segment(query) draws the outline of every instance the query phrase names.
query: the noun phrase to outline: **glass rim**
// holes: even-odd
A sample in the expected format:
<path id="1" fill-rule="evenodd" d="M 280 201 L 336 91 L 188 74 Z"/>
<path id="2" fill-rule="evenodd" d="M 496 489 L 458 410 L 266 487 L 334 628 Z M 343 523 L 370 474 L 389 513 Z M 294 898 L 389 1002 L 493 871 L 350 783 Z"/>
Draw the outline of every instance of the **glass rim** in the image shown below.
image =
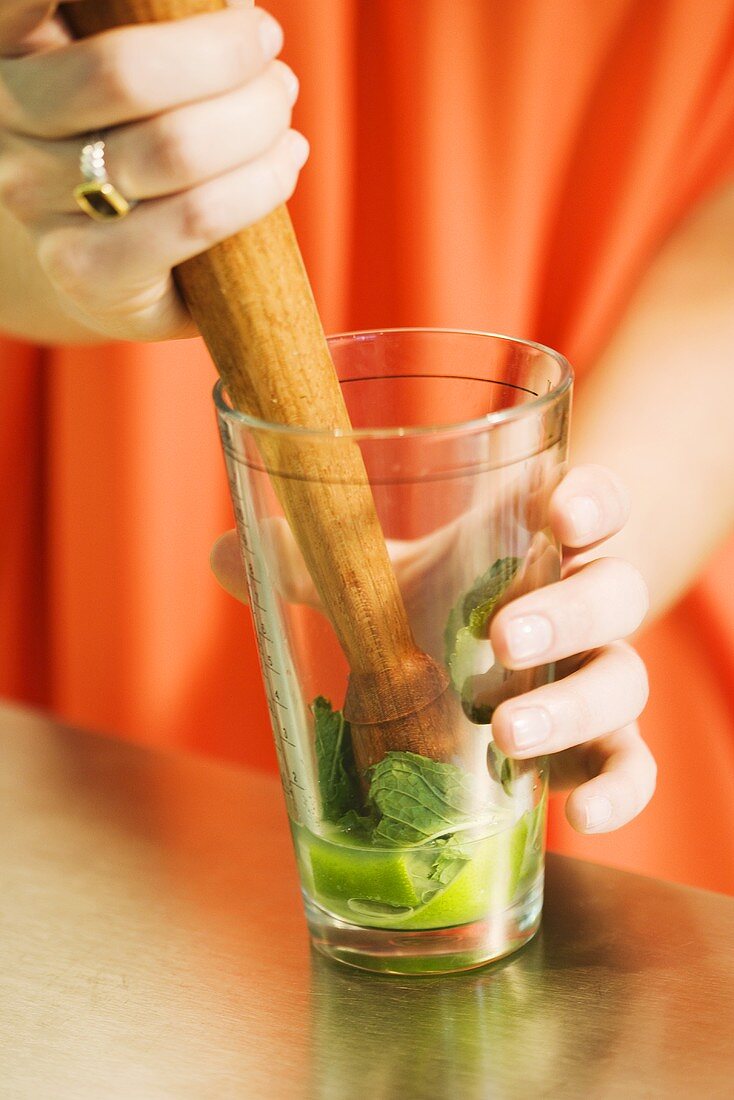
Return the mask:
<path id="1" fill-rule="evenodd" d="M 431 425 L 362 428 L 347 430 L 339 428 L 315 428 L 271 422 L 235 409 L 224 396 L 225 385 L 221 377 L 215 384 L 212 391 L 216 408 L 220 415 L 252 430 L 289 437 L 308 439 L 342 438 L 350 440 L 404 438 L 453 433 L 461 434 L 488 430 L 496 426 L 537 414 L 561 399 L 570 389 L 574 376 L 572 367 L 565 356 L 546 345 L 527 339 L 494 332 L 457 328 L 409 326 L 348 331 L 327 335 L 327 343 L 343 340 L 395 334 L 433 334 L 484 337 L 530 348 L 549 356 L 559 365 L 561 373 L 558 382 L 544 394 L 532 397 L 529 401 L 467 420 Z"/>

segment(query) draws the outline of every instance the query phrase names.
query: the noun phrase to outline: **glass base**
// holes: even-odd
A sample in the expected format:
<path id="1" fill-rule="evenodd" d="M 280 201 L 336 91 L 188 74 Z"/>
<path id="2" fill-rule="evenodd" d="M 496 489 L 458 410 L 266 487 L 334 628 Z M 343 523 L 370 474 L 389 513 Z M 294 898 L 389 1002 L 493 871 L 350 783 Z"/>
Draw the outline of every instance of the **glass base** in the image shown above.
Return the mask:
<path id="1" fill-rule="evenodd" d="M 485 919 L 463 925 L 439 929 L 407 931 L 362 927 L 342 921 L 318 906 L 304 893 L 304 901 L 308 926 L 314 947 L 328 957 L 358 969 L 397 975 L 430 975 L 455 973 L 470 970 L 498 960 L 516 951 L 532 938 L 540 925 L 543 897 L 543 880 L 540 876 L 526 894 L 507 909 L 493 912 Z"/>

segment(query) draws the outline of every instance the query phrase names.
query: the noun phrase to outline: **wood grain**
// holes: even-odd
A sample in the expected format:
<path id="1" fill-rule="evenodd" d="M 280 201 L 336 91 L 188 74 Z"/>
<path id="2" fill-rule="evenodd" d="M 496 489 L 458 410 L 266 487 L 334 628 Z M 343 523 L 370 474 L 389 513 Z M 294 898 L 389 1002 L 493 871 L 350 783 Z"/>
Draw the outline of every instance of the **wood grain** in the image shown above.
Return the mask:
<path id="1" fill-rule="evenodd" d="M 259 434 L 258 444 L 279 498 L 351 669 L 346 708 L 352 723 L 358 764 L 364 768 L 380 759 L 388 749 L 406 749 L 439 759 L 449 759 L 460 751 L 461 728 L 444 669 L 416 647 L 388 554 L 358 444 L 344 437 L 330 445 L 297 443 L 286 435 Z M 236 408 L 270 422 L 316 429 L 350 431 L 349 419 L 287 209 L 283 205 L 261 221 L 178 267 L 174 275 Z M 172 19 L 224 8 L 223 0 L 83 0 L 68 7 L 64 13 L 74 33 L 84 36 L 127 23 Z"/>

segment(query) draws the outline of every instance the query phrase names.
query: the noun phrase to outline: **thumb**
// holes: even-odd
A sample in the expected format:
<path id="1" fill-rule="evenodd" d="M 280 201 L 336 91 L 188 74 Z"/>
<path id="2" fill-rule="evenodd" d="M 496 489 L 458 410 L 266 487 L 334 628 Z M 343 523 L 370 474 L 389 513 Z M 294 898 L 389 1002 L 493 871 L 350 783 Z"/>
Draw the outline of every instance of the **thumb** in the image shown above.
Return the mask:
<path id="1" fill-rule="evenodd" d="M 210 565 L 216 579 L 222 588 L 236 599 L 245 604 L 249 604 L 249 597 L 244 567 L 241 555 L 236 531 L 232 530 L 219 537 L 212 548 L 210 556 Z"/>
<path id="2" fill-rule="evenodd" d="M 263 521 L 260 534 L 264 544 L 264 550 L 271 574 L 271 582 L 285 601 L 295 604 L 304 604 L 317 608 L 321 606 L 318 594 L 290 527 L 284 517 L 274 516 Z M 210 564 L 215 577 L 222 588 L 241 602 L 249 603 L 247 581 L 236 530 L 231 530 L 218 538 L 211 551 Z"/>

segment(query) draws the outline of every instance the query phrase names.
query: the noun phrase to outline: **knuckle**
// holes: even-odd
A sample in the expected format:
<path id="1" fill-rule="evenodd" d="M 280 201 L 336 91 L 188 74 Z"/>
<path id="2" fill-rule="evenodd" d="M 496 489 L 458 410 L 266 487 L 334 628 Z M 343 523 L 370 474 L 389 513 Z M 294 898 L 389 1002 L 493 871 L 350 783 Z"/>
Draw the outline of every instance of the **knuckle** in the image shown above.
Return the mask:
<path id="1" fill-rule="evenodd" d="M 233 64 L 239 74 L 244 67 L 248 71 L 261 68 L 264 60 L 260 31 L 262 24 L 260 13 L 252 8 L 231 12 L 229 22 L 234 24 L 234 34 L 230 25 L 223 40 L 229 45 Z M 271 13 L 267 18 L 276 25 L 282 39 L 282 27 Z"/>
<path id="2" fill-rule="evenodd" d="M 603 608 L 605 617 L 610 605 L 623 611 L 623 625 L 624 633 L 631 633 L 639 627 L 647 614 L 650 602 L 647 584 L 638 569 L 630 562 L 624 559 L 611 556 L 606 556 L 597 559 L 589 565 L 589 575 L 592 580 L 595 598 L 587 603 L 599 604 L 599 595 L 603 594 Z M 596 611 L 601 612 L 601 603 Z"/>
<path id="3" fill-rule="evenodd" d="M 40 265 L 52 283 L 70 297 L 77 297 L 80 291 L 89 286 L 95 267 L 93 255 L 84 234 L 67 230 L 48 233 L 41 240 L 38 246 L 38 257 Z"/>
<path id="4" fill-rule="evenodd" d="M 151 146 L 152 165 L 157 174 L 167 181 L 177 183 L 184 186 L 192 184 L 200 175 L 200 155 L 198 143 L 193 141 L 187 129 L 181 124 L 165 117 L 157 123 Z"/>
<path id="5" fill-rule="evenodd" d="M 292 105 L 298 96 L 299 88 L 299 80 L 291 67 L 280 61 L 273 61 L 266 72 L 267 86 L 275 103 L 279 108 L 283 116 L 290 116 Z"/>
<path id="6" fill-rule="evenodd" d="M 287 85 L 294 81 L 297 83 L 298 79 L 292 67 L 288 64 L 280 59 L 276 59 L 269 65 L 269 70 L 277 75 Z"/>
<path id="7" fill-rule="evenodd" d="M 630 629 L 636 629 L 642 622 L 648 613 L 650 602 L 648 586 L 642 575 L 634 565 L 625 559 L 617 558 L 609 558 L 615 571 L 617 585 L 622 589 L 623 603 L 627 610 L 634 625 Z"/>
<path id="8" fill-rule="evenodd" d="M 268 191 L 274 201 L 286 201 L 292 194 L 295 188 L 298 173 L 291 159 L 285 150 L 281 150 L 278 154 L 271 159 L 269 164 L 270 184 Z"/>
<path id="9" fill-rule="evenodd" d="M 658 767 L 657 762 L 647 744 L 643 742 L 646 757 L 647 769 L 648 801 L 652 796 L 657 788 Z"/>
<path id="10" fill-rule="evenodd" d="M 632 725 L 632 731 L 639 757 L 643 776 L 645 781 L 646 801 L 651 797 L 656 787 L 658 771 L 657 762 L 649 746 L 642 736 L 638 723 L 635 721 Z"/>
<path id="11" fill-rule="evenodd" d="M 603 556 L 593 560 L 588 566 L 589 574 L 593 576 L 595 586 L 599 584 L 617 587 L 618 583 L 619 572 L 618 565 L 622 560 L 611 556 Z"/>
<path id="12" fill-rule="evenodd" d="M 552 622 L 556 646 L 565 652 L 579 652 L 602 639 L 607 632 L 605 628 L 606 610 L 595 597 L 593 588 L 585 584 L 575 584 L 572 577 L 568 584 L 560 583 L 552 601 L 546 596 L 545 610 Z"/>
<path id="13" fill-rule="evenodd" d="M 218 240 L 222 234 L 222 219 L 221 214 L 222 204 L 208 201 L 208 195 L 204 190 L 196 189 L 188 192 L 181 197 L 181 207 L 180 212 L 182 232 L 185 238 L 191 241 L 209 243 Z"/>
<path id="14" fill-rule="evenodd" d="M 646 743 L 640 738 L 642 753 L 638 791 L 640 802 L 640 808 L 644 807 L 651 799 L 656 790 L 658 770 L 657 762 Z"/>
<path id="15" fill-rule="evenodd" d="M 292 109 L 285 90 L 279 82 L 274 82 L 275 86 L 270 93 L 267 109 L 268 128 L 273 135 L 278 135 L 289 128 L 292 115 Z"/>
<path id="16" fill-rule="evenodd" d="M 593 705 L 591 701 L 583 691 L 568 688 L 562 703 L 562 723 L 565 742 L 569 744 L 579 744 L 587 740 L 596 730 L 599 724 L 598 708 Z"/>
<path id="17" fill-rule="evenodd" d="M 629 701 L 634 703 L 635 719 L 644 709 L 649 698 L 649 679 L 646 665 L 641 657 L 635 649 L 624 643 L 618 643 L 612 648 L 622 662 L 625 679 L 629 686 L 628 692 L 624 693 Z"/>
<path id="18" fill-rule="evenodd" d="M 632 774 L 629 781 L 630 791 L 629 801 L 631 805 L 630 817 L 634 817 L 642 811 L 652 798 L 655 788 L 656 768 L 654 771 L 650 769 L 640 761 L 640 765 Z"/>
<path id="19" fill-rule="evenodd" d="M 116 109 L 134 107 L 137 103 L 136 88 L 140 86 L 139 75 L 139 64 L 128 49 L 124 36 L 113 33 L 88 41 L 86 55 L 86 80 L 85 85 L 87 94 L 93 90 L 96 98 L 100 98 Z"/>

